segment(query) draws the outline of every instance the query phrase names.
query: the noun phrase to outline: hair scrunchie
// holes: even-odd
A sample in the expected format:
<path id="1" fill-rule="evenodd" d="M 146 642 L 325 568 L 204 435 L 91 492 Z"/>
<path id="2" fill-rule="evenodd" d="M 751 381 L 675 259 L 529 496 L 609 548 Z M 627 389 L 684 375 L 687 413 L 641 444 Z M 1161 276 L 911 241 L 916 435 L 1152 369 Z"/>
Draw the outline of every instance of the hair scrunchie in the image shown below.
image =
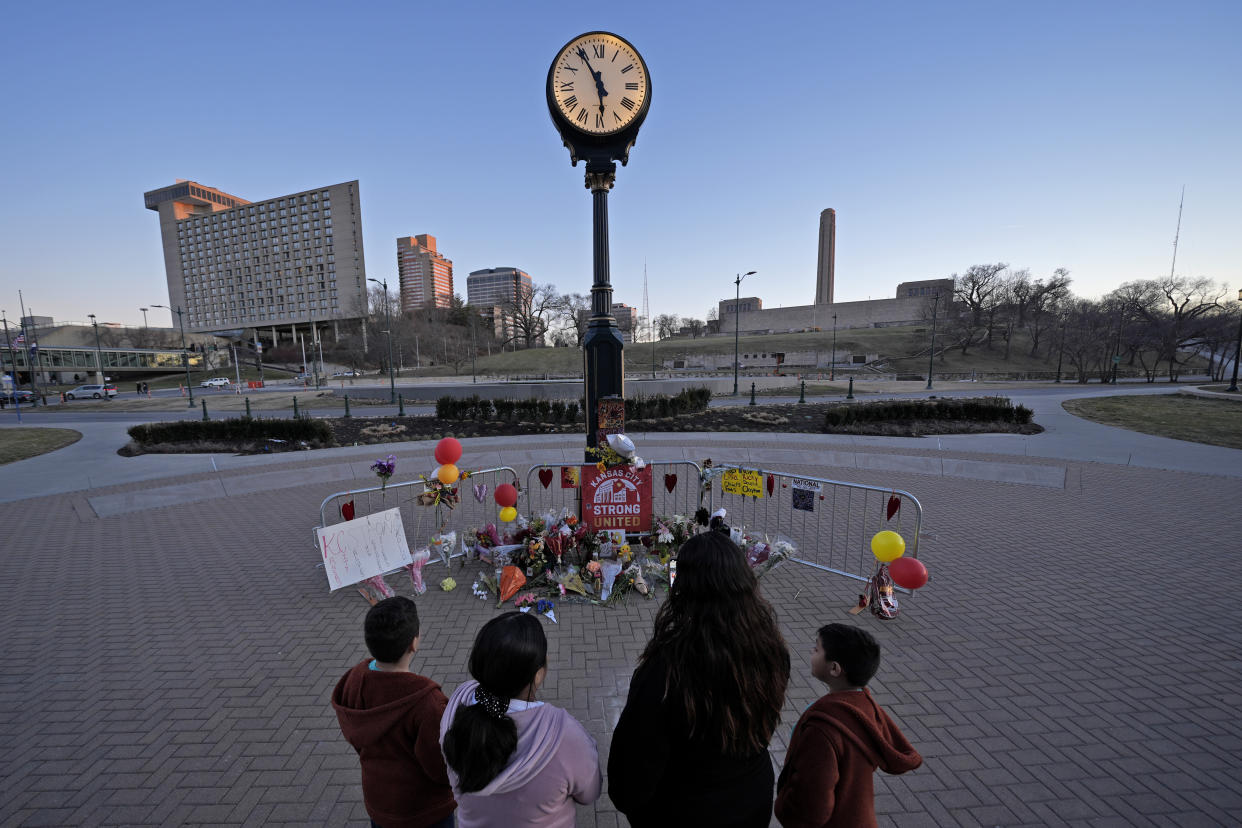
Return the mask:
<path id="1" fill-rule="evenodd" d="M 477 703 L 482 706 L 485 712 L 491 717 L 498 720 L 506 717 L 509 706 L 509 701 L 489 692 L 480 686 L 475 689 L 475 698 Z"/>

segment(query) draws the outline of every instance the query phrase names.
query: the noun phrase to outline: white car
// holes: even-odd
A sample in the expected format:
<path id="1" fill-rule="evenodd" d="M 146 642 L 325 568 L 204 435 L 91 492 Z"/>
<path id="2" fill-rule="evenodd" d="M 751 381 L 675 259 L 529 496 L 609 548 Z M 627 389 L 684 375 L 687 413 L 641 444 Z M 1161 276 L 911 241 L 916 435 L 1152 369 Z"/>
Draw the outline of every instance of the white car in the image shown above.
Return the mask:
<path id="1" fill-rule="evenodd" d="M 227 378 L 219 377 L 214 377 L 200 382 L 200 388 L 209 388 L 213 387 L 217 388 L 226 387 L 231 384 Z"/>

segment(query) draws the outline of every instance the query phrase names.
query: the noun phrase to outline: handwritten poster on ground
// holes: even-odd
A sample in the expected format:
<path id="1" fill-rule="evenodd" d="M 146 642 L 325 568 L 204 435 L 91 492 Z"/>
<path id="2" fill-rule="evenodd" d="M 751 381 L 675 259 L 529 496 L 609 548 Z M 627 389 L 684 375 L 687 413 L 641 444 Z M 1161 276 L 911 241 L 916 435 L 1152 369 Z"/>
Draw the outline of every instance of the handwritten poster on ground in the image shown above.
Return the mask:
<path id="1" fill-rule="evenodd" d="M 722 479 L 722 489 L 723 493 L 760 498 L 763 497 L 763 476 L 758 470 L 729 469 L 724 472 Z"/>
<path id="2" fill-rule="evenodd" d="M 398 507 L 316 530 L 317 537 L 331 591 L 410 564 L 410 553 Z"/>

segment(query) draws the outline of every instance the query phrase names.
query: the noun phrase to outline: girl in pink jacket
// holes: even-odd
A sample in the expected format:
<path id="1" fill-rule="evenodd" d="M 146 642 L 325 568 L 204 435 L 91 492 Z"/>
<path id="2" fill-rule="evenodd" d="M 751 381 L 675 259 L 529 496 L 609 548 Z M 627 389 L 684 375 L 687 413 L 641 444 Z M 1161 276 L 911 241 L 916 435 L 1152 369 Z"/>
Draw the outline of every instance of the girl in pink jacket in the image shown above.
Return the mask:
<path id="1" fill-rule="evenodd" d="M 564 710 L 535 699 L 546 676 L 546 637 L 540 620 L 532 614 L 509 612 L 492 619 L 478 632 L 470 656 L 469 671 L 475 680 L 463 683 L 452 695 L 440 722 L 440 739 L 457 804 L 457 828 L 482 828 L 486 826 L 537 826 L 541 828 L 562 828 L 575 825 L 575 803 L 592 804 L 601 793 L 601 774 L 596 744 L 579 722 Z"/>

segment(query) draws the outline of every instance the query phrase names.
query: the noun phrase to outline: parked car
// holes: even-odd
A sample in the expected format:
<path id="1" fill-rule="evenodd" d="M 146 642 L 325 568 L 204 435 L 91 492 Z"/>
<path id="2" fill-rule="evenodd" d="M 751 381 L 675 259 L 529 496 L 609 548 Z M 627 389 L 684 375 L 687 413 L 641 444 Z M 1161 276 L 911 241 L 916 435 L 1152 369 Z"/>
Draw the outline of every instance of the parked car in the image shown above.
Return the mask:
<path id="1" fill-rule="evenodd" d="M 229 386 L 231 384 L 229 379 L 221 377 L 214 377 L 200 382 L 200 388 L 206 388 L 215 387 L 217 388 Z"/>
<path id="2" fill-rule="evenodd" d="M 118 392 L 115 385 L 88 384 L 79 386 L 65 393 L 66 399 L 70 400 L 82 398 L 101 399 L 101 398 L 110 399 L 116 396 Z"/>
<path id="3" fill-rule="evenodd" d="M 22 390 L 3 392 L 3 398 L 5 405 L 11 405 L 18 402 L 25 405 L 29 405 L 33 403 L 35 399 L 35 395 L 31 390 Z"/>
<path id="4" fill-rule="evenodd" d="M 362 372 L 351 370 L 346 370 L 333 373 L 333 377 L 358 377 L 362 376 Z"/>

